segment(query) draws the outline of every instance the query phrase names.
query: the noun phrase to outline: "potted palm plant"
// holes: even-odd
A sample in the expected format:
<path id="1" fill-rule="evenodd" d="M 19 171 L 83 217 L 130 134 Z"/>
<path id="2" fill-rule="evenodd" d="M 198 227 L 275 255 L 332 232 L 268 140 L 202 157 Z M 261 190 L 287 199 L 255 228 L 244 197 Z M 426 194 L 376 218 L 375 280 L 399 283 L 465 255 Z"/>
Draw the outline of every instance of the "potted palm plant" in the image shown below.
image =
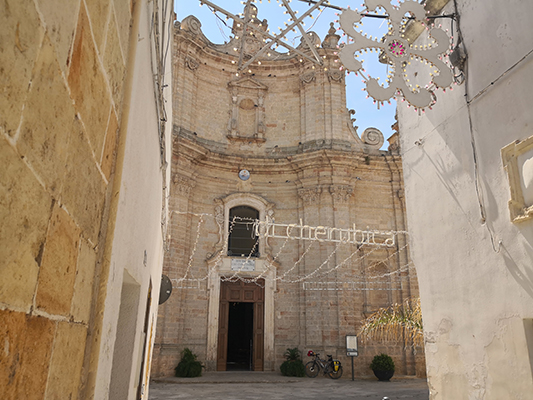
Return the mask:
<path id="1" fill-rule="evenodd" d="M 364 320 L 362 326 L 359 331 L 359 337 L 363 340 L 370 339 L 378 341 L 397 341 L 404 340 L 404 345 L 407 346 L 411 343 L 415 346 L 423 346 L 424 339 L 422 317 L 420 298 L 408 299 L 402 304 L 395 304 L 389 307 L 382 308 L 377 311 Z"/>
<path id="2" fill-rule="evenodd" d="M 419 297 L 412 299 L 408 299 L 402 304 L 395 304 L 385 308 L 381 308 L 363 321 L 363 324 L 359 331 L 359 336 L 362 340 L 391 341 L 404 341 L 404 345 L 423 346 L 424 339 L 421 306 Z M 393 376 L 394 370 L 394 361 L 385 353 L 375 357 L 370 367 L 379 380 L 388 380 Z M 387 370 L 392 371 L 387 374 L 382 373 Z M 384 375 L 384 379 L 379 377 Z M 390 375 L 387 379 L 386 375 Z"/>
<path id="3" fill-rule="evenodd" d="M 375 356 L 371 362 L 370 367 L 373 371 L 375 376 L 381 381 L 388 381 L 392 378 L 394 374 L 395 366 L 394 362 L 391 357 L 384 353 Z"/>
<path id="4" fill-rule="evenodd" d="M 197 355 L 193 353 L 189 348 L 185 348 L 181 354 L 182 358 L 175 369 L 175 375 L 178 377 L 197 377 L 201 376 L 203 366 L 200 361 L 197 360 Z"/>

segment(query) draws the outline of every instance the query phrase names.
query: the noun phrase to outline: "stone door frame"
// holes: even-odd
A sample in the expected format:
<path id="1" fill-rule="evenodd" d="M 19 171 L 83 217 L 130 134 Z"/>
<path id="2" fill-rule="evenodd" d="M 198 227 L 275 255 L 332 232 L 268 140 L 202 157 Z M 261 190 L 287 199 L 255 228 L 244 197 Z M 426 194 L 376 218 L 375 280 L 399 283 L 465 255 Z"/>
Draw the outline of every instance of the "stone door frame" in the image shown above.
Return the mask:
<path id="1" fill-rule="evenodd" d="M 219 241 L 215 246 L 215 253 L 207 260 L 208 270 L 210 271 L 208 283 L 209 299 L 206 363 L 207 370 L 216 371 L 217 362 L 220 300 L 221 277 L 232 277 L 235 271 L 231 271 L 231 259 L 240 257 L 227 257 L 227 242 L 226 238 L 229 227 L 229 210 L 234 207 L 242 205 L 252 207 L 259 211 L 259 218 L 264 221 L 267 215 L 272 219 L 274 204 L 253 193 L 235 193 L 224 197 L 215 199 L 215 214 L 219 228 Z M 238 273 L 241 278 L 252 279 L 258 277 L 263 278 L 265 282 L 264 291 L 264 362 L 263 367 L 265 371 L 273 371 L 275 363 L 274 344 L 274 295 L 276 288 L 275 281 L 278 264 L 272 260 L 271 249 L 267 240 L 259 240 L 260 257 L 254 258 L 256 270 Z"/>
<path id="2" fill-rule="evenodd" d="M 221 279 L 223 277 L 231 276 L 231 257 L 224 257 L 219 268 L 214 268 L 209 277 L 209 294 L 208 325 L 206 365 L 208 371 L 216 371 L 217 367 L 218 343 L 220 303 Z M 256 271 L 247 273 L 243 278 L 252 279 L 260 275 L 265 268 L 268 271 L 260 276 L 265 279 L 264 290 L 264 354 L 263 371 L 273 371 L 275 365 L 274 342 L 274 301 L 276 269 L 272 267 L 267 269 L 268 260 L 262 259 L 256 259 Z"/>

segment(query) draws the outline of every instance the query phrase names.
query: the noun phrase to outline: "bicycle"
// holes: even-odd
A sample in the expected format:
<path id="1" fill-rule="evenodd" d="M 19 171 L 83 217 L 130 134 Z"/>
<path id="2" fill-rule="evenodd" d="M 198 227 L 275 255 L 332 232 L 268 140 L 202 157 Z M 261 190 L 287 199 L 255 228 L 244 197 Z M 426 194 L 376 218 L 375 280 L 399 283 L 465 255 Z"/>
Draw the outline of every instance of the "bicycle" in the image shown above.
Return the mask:
<path id="1" fill-rule="evenodd" d="M 317 376 L 322 368 L 324 375 L 328 375 L 332 379 L 339 379 L 342 375 L 343 371 L 341 363 L 339 360 L 333 359 L 331 355 L 327 355 L 328 359 L 327 361 L 319 358 L 319 353 L 314 353 L 311 349 L 307 354 L 308 357 L 314 357 L 313 360 L 306 363 L 305 368 L 305 373 L 308 377 L 313 378 Z"/>

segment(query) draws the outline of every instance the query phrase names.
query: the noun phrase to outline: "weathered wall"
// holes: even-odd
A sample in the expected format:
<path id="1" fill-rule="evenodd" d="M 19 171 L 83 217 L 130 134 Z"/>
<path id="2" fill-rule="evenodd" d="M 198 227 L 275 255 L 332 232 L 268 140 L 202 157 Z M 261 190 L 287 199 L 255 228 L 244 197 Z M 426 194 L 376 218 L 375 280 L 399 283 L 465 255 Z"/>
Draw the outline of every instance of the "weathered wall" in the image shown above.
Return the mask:
<path id="1" fill-rule="evenodd" d="M 158 124 L 172 108 L 170 77 L 171 65 L 170 57 L 163 58 L 171 45 L 171 37 L 167 34 L 172 23 L 171 2 L 165 1 L 142 3 L 139 13 L 138 36 L 147 40 L 138 40 L 134 57 L 131 93 L 121 181 L 117 201 L 116 218 L 112 248 L 109 254 L 109 276 L 103 316 L 100 329 L 106 333 L 100 340 L 98 355 L 100 366 L 96 375 L 95 398 L 135 398 L 139 384 L 146 399 L 153 341 L 155 337 L 155 329 L 164 246 L 164 235 L 166 231 L 167 203 L 164 190 L 169 184 L 170 171 L 164 165 L 170 158 L 170 135 L 172 124 Z M 158 85 L 166 87 L 158 104 L 153 100 L 158 94 L 157 89 Z M 138 293 L 138 297 L 129 300 L 123 296 L 128 292 Z M 123 315 L 132 317 L 123 323 L 127 328 L 122 330 L 120 319 Z M 160 27 L 156 28 L 150 25 L 159 18 Z M 160 40 L 158 51 L 154 38 L 157 33 Z M 155 82 L 157 76 L 161 76 L 161 82 Z M 144 360 L 144 372 L 139 368 Z M 123 346 L 128 340 L 132 346 Z M 120 366 L 121 358 L 125 368 Z"/>
<path id="2" fill-rule="evenodd" d="M 128 127 L 139 122 L 138 117 L 126 121 L 130 103 L 133 109 L 150 109 L 154 101 L 153 86 L 136 92 L 126 88 L 134 74 L 152 76 L 151 69 L 131 57 L 130 31 L 133 18 L 133 3 L 128 0 L 100 1 L 8 1 L 0 8 L 0 183 L 0 259 L 0 339 L 4 346 L 0 358 L 0 390 L 4 399 L 92 398 L 95 390 L 91 383 L 99 367 L 105 367 L 110 360 L 90 357 L 102 337 L 109 341 L 109 332 L 97 326 L 105 307 L 98 299 L 105 299 L 108 293 L 120 292 L 121 282 L 108 281 L 109 259 L 103 258 L 106 251 L 125 252 L 130 245 L 124 232 L 134 229 L 134 216 L 144 213 L 153 226 L 134 245 L 148 249 L 148 268 L 154 279 L 153 295 L 158 293 L 161 262 L 161 190 L 163 177 L 159 168 L 159 150 L 158 115 L 147 114 L 143 133 L 150 145 L 125 140 Z M 137 184 L 139 172 L 132 178 L 132 165 L 157 164 L 141 184 Z M 148 202 L 158 205 L 147 209 L 146 204 L 125 196 L 128 189 L 130 193 L 151 191 L 155 194 Z M 145 275 L 135 277 L 143 282 L 144 298 L 140 299 L 139 313 L 144 317 L 147 281 Z M 121 207 L 113 207 L 114 199 L 120 192 Z M 106 306 L 106 314 L 116 315 L 116 310 Z M 146 2 L 137 2 L 135 6 L 147 8 Z M 132 138 L 138 130 L 130 129 Z M 116 153 L 123 154 L 116 163 Z M 105 399 L 106 393 L 95 397 Z"/>
<path id="3" fill-rule="evenodd" d="M 379 151 L 383 138 L 378 134 L 362 140 L 354 129 L 345 104 L 344 73 L 335 68 L 336 49 L 320 42 L 317 50 L 324 59 L 324 67 L 315 67 L 308 61 L 300 62 L 298 57 L 276 54 L 275 61 L 269 60 L 267 54 L 247 72 L 237 75 L 234 63 L 238 58 L 238 41 L 232 41 L 226 45 L 214 45 L 205 39 L 194 16 L 187 18 L 176 24 L 174 62 L 174 134 L 170 207 L 172 213 L 170 252 L 166 255 L 164 271 L 174 282 L 174 291 L 167 303 L 160 307 L 153 372 L 156 377 L 172 375 L 183 348 L 189 347 L 209 369 L 215 369 L 218 318 L 217 293 L 223 263 L 228 260 L 223 236 L 215 220 L 228 219 L 226 199 L 239 199 L 244 205 L 267 203 L 265 212 L 272 212 L 277 222 L 296 223 L 301 219 L 305 224 L 347 228 L 355 225 L 363 228 L 405 231 L 401 162 L 395 150 Z M 265 297 L 273 296 L 272 308 L 265 314 L 265 331 L 271 330 L 272 338 L 265 334 L 265 370 L 278 369 L 287 348 L 299 347 L 305 354 L 309 349 L 338 357 L 348 366 L 349 360 L 345 355 L 345 335 L 355 333 L 362 319 L 376 309 L 418 294 L 414 268 L 410 268 L 405 241 L 388 250 L 350 245 L 342 246 L 328 259 L 335 247 L 333 243 L 316 244 L 298 264 L 310 242 L 269 240 L 271 247 L 260 241 L 260 263 L 277 258 L 266 276 Z M 423 374 L 423 359 L 400 345 L 363 345 L 356 366 L 356 375 L 368 375 L 371 357 L 386 350 L 396 361 L 398 374 Z M 307 290 L 296 277 L 308 275 L 307 282 L 356 282 L 356 290 Z M 242 168 L 251 172 L 250 180 L 242 181 L 237 175 Z M 323 262 L 322 271 L 338 268 L 325 276 L 314 272 Z M 332 31 L 327 38 L 336 44 L 338 39 Z"/>
<path id="4" fill-rule="evenodd" d="M 529 18 L 533 11 L 533 6 L 530 2 L 512 1 L 504 3 L 495 1 L 459 0 L 457 12 L 467 53 L 466 82 L 452 91 L 438 92 L 438 101 L 434 109 L 420 116 L 403 106 L 398 107 L 404 172 L 407 214 L 411 237 L 411 255 L 417 267 L 426 335 L 427 370 L 432 399 L 526 399 L 533 389 L 532 372 L 532 334 L 530 324 L 533 307 L 532 259 L 533 227 L 531 220 L 518 223 L 511 222 L 508 202 L 511 197 L 510 182 L 502 161 L 501 149 L 511 143 L 529 138 L 533 121 L 529 103 L 532 86 L 533 59 L 530 52 L 533 46 L 533 32 Z M 454 12 L 454 2 L 450 2 L 444 12 Z"/>

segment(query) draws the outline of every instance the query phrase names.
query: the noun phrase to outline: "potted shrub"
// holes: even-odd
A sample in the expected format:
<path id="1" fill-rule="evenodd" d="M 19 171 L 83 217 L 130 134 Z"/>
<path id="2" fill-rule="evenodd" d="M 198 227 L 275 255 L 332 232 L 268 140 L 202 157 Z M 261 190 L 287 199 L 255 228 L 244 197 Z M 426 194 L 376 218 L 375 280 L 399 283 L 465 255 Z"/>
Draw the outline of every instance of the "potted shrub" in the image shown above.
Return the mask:
<path id="1" fill-rule="evenodd" d="M 280 367 L 281 374 L 285 376 L 305 377 L 305 367 L 301 359 L 301 352 L 296 348 L 288 348 L 284 355 L 286 359 Z"/>
<path id="2" fill-rule="evenodd" d="M 189 348 L 185 348 L 181 354 L 182 358 L 175 369 L 175 375 L 178 377 L 197 377 L 201 376 L 202 372 L 203 365 L 197 360 L 197 355 L 193 354 Z"/>
<path id="3" fill-rule="evenodd" d="M 395 367 L 394 362 L 391 357 L 383 353 L 375 356 L 370 365 L 370 367 L 373 371 L 376 377 L 381 381 L 389 381 L 394 374 Z"/>

